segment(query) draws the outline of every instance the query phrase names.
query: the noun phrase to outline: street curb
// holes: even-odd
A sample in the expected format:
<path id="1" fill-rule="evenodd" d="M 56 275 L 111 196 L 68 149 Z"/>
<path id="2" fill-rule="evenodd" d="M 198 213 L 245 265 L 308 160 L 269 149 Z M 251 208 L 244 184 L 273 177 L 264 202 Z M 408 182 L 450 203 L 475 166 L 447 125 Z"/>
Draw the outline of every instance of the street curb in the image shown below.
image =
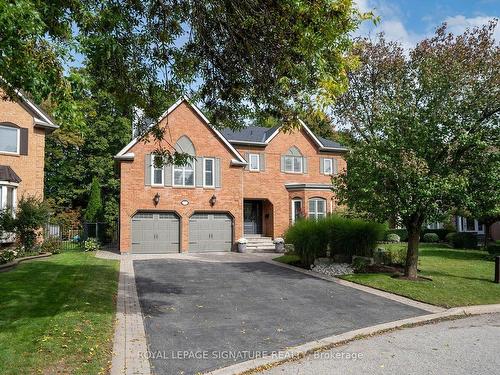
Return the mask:
<path id="1" fill-rule="evenodd" d="M 438 313 L 447 311 L 445 308 L 410 299 L 410 298 L 405 297 L 388 292 L 366 286 L 337 278 L 318 273 L 313 271 L 304 269 L 279 262 L 272 260 L 267 260 L 268 263 L 299 272 L 317 278 L 332 282 L 355 289 L 362 291 L 397 302 L 432 313 Z"/>
<path id="2" fill-rule="evenodd" d="M 446 318 L 493 313 L 500 313 L 500 304 L 493 305 L 480 305 L 452 308 L 441 312 L 385 323 L 369 327 L 363 328 L 313 341 L 282 351 L 278 351 L 274 354 L 243 362 L 206 373 L 212 375 L 229 375 L 244 374 L 275 366 L 294 359 L 298 359 L 317 351 L 328 349 L 337 345 L 341 345 L 364 336 L 368 336 L 390 330 L 407 326 L 430 322 Z"/>

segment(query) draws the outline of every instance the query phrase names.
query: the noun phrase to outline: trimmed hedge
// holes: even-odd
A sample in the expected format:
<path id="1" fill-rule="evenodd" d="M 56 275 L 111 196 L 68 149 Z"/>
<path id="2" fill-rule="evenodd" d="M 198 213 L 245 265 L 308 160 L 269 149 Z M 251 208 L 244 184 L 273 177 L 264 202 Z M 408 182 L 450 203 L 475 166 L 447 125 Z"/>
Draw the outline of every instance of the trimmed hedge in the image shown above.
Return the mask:
<path id="1" fill-rule="evenodd" d="M 453 236 L 452 235 L 450 240 L 453 247 L 455 248 L 464 249 L 469 248 L 474 249 L 478 247 L 478 239 L 476 234 L 474 233 L 462 232 L 457 232 Z"/>
<path id="2" fill-rule="evenodd" d="M 401 242 L 401 240 L 399 236 L 397 234 L 393 233 L 388 233 L 385 237 L 385 241 L 387 242 L 396 243 Z"/>
<path id="3" fill-rule="evenodd" d="M 440 238 L 439 237 L 436 233 L 425 233 L 422 237 L 422 242 L 429 243 L 434 243 L 439 242 Z"/>
<path id="4" fill-rule="evenodd" d="M 307 266 L 313 263 L 316 258 L 325 256 L 328 248 L 330 249 L 330 256 L 341 255 L 347 255 L 372 256 L 372 252 L 376 247 L 378 241 L 383 240 L 385 233 L 386 227 L 382 224 L 356 219 L 350 219 L 333 215 L 321 220 L 304 219 L 297 221 L 294 225 L 289 228 L 285 234 L 285 242 L 293 244 L 295 249 L 296 254 L 300 256 L 303 264 Z"/>
<path id="5" fill-rule="evenodd" d="M 423 242 L 423 237 L 428 233 L 434 233 L 439 237 L 439 241 L 444 241 L 446 240 L 446 236 L 450 233 L 454 233 L 454 231 L 447 229 L 423 229 L 420 236 Z M 391 229 L 386 231 L 386 237 L 391 234 L 395 234 L 399 236 L 402 242 L 406 242 L 408 239 L 408 231 L 405 229 Z"/>
<path id="6" fill-rule="evenodd" d="M 449 233 L 454 233 L 454 231 L 452 230 L 446 229 L 442 228 L 444 229 L 423 229 L 422 232 L 422 237 L 429 233 L 434 233 L 439 237 L 439 241 L 445 241 L 446 237 Z"/>
<path id="7" fill-rule="evenodd" d="M 389 234 L 393 233 L 399 236 L 400 237 L 400 241 L 405 242 L 408 240 L 408 231 L 405 229 L 391 229 L 386 231 L 386 236 Z"/>

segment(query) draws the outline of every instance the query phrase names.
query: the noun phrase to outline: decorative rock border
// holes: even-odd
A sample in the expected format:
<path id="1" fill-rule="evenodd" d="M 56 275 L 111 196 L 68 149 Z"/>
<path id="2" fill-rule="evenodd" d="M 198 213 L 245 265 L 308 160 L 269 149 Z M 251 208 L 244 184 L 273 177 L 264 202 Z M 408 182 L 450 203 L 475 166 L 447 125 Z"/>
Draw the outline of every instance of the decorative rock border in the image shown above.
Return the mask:
<path id="1" fill-rule="evenodd" d="M 10 262 L 0 265 L 0 272 L 6 272 L 16 267 L 19 263 L 30 260 L 35 259 L 48 257 L 54 255 L 51 253 L 42 253 L 42 254 L 20 258 L 18 258 Z"/>

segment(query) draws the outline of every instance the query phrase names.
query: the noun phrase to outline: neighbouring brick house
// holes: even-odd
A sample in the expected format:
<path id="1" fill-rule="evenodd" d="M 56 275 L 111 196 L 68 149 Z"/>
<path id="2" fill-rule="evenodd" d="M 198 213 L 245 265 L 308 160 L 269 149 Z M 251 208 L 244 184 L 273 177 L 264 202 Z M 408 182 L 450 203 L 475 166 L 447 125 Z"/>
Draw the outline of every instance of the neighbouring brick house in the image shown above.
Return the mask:
<path id="1" fill-rule="evenodd" d="M 58 127 L 49 116 L 22 93 L 18 93 L 19 99 L 15 101 L 0 99 L 0 209 L 15 209 L 18 201 L 23 195 L 43 198 L 44 184 L 44 168 L 45 136 Z M 10 236 L 0 241 L 10 241 L 12 237 Z"/>
<path id="2" fill-rule="evenodd" d="M 335 210 L 336 200 L 331 188 L 331 176 L 347 166 L 342 156 L 346 149 L 335 142 L 315 136 L 305 124 L 301 123 L 300 128 L 292 132 L 284 132 L 279 128 L 247 127 L 240 131 L 218 131 L 190 101 L 183 97 L 167 110 L 160 120 L 160 126 L 165 126 L 168 117 L 168 135 L 176 149 L 195 155 L 196 159 L 191 165 L 180 167 L 169 165 L 157 169 L 153 161 L 155 145 L 134 140 L 115 156 L 119 164 L 121 183 L 120 208 L 120 251 L 134 253 L 230 251 L 238 238 L 273 238 L 281 236 L 294 220 L 302 215 L 321 217 Z"/>

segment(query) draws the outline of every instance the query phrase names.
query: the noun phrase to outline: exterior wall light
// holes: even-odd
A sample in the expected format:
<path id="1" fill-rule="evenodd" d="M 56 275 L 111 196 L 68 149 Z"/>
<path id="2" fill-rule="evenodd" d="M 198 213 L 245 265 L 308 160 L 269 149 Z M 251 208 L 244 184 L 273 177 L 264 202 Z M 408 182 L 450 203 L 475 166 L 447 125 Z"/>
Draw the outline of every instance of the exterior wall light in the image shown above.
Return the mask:
<path id="1" fill-rule="evenodd" d="M 153 199 L 154 204 L 156 207 L 159 203 L 160 199 L 160 194 L 158 193 L 157 192 Z"/>
<path id="2" fill-rule="evenodd" d="M 215 195 L 212 195 L 212 196 L 209 201 L 210 205 L 213 206 L 215 205 L 217 199 Z"/>

